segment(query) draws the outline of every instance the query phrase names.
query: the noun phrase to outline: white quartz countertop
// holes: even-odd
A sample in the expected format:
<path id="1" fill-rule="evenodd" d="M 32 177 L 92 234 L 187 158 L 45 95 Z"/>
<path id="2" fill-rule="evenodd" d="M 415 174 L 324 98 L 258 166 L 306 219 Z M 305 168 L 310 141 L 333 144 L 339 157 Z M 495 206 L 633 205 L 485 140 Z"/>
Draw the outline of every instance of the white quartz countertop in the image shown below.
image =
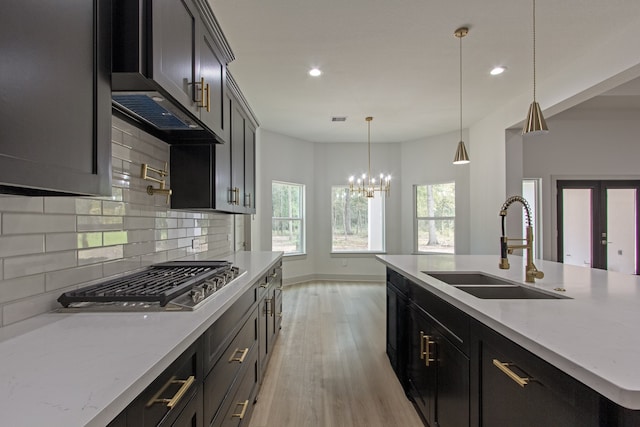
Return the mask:
<path id="1" fill-rule="evenodd" d="M 49 313 L 0 329 L 0 425 L 16 427 L 50 426 L 54 427 L 93 426 L 105 426 L 116 416 L 215 321 L 232 304 L 280 259 L 282 252 L 240 252 L 231 256 L 217 259 L 229 260 L 248 272 L 232 284 L 218 291 L 194 312 L 106 313 Z M 189 259 L 207 259 L 206 254 L 197 254 Z"/>
<path id="2" fill-rule="evenodd" d="M 620 405 L 632 409 L 640 409 L 640 370 L 638 366 L 640 358 L 640 277 L 546 261 L 536 260 L 536 265 L 546 276 L 532 284 L 525 284 L 522 258 L 510 256 L 511 270 L 498 269 L 499 256 L 469 255 L 378 255 L 380 261 L 483 323 Z M 482 272 L 562 295 L 572 299 L 494 300 L 477 298 L 427 275 L 423 271 L 445 271 Z M 564 287 L 567 292 L 554 292 L 557 287 Z"/>

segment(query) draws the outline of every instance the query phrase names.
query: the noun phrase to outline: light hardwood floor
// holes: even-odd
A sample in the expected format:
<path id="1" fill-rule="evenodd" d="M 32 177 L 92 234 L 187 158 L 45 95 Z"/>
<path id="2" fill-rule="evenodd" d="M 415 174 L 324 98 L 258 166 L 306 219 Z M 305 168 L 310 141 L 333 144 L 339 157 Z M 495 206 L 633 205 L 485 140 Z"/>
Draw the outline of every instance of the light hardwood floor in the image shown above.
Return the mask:
<path id="1" fill-rule="evenodd" d="M 386 332 L 385 312 L 386 288 L 383 283 L 314 282 L 285 287 L 283 293 L 283 316 L 281 333 L 274 349 L 249 427 L 395 427 L 424 427 L 415 410 L 406 397 L 390 365 L 385 352 Z"/>

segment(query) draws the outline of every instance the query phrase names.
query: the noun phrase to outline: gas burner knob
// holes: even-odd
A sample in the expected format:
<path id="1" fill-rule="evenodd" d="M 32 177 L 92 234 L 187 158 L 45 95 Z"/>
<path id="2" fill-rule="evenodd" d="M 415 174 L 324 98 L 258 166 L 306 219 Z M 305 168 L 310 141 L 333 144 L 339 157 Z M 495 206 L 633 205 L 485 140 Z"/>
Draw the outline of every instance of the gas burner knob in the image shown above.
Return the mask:
<path id="1" fill-rule="evenodd" d="M 201 289 L 192 289 L 190 292 L 191 300 L 192 298 L 193 303 L 197 303 L 203 300 L 204 298 L 204 291 Z"/>
<path id="2" fill-rule="evenodd" d="M 216 284 L 214 280 L 209 280 L 204 284 L 203 288 L 206 294 L 207 293 L 211 293 L 215 292 L 216 288 Z"/>

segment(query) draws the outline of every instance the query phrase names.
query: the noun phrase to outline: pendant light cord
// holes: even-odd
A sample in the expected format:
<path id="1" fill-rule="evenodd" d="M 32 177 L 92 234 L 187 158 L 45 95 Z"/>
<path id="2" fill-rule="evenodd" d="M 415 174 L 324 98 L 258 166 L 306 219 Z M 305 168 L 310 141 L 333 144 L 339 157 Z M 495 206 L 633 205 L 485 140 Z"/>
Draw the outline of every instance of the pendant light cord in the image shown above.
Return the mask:
<path id="1" fill-rule="evenodd" d="M 533 99 L 536 103 L 536 2 L 537 1 L 533 0 Z"/>
<path id="2" fill-rule="evenodd" d="M 463 82 L 462 77 L 462 37 L 459 37 L 460 47 L 460 54 L 459 52 L 460 58 L 459 64 L 460 66 L 459 74 L 460 84 L 460 141 L 462 141 L 462 125 L 463 121 L 462 114 L 462 106 L 463 98 L 462 86 Z"/>

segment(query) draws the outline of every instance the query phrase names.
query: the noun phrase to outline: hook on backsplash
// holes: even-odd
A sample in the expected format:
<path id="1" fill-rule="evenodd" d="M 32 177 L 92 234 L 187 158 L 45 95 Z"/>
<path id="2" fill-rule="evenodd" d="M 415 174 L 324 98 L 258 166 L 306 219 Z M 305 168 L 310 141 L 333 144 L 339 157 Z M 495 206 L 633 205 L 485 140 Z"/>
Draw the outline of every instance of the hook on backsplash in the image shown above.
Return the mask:
<path id="1" fill-rule="evenodd" d="M 166 202 L 168 205 L 170 197 L 172 193 L 172 189 L 166 188 L 166 181 L 164 177 L 168 176 L 168 165 L 165 161 L 164 169 L 160 169 L 154 168 L 145 163 L 141 164 L 141 178 L 145 180 L 155 182 L 159 184 L 159 188 L 156 188 L 151 185 L 147 186 L 147 194 L 152 195 L 159 194 L 166 195 Z M 156 173 L 160 178 L 149 176 L 149 172 Z"/>

